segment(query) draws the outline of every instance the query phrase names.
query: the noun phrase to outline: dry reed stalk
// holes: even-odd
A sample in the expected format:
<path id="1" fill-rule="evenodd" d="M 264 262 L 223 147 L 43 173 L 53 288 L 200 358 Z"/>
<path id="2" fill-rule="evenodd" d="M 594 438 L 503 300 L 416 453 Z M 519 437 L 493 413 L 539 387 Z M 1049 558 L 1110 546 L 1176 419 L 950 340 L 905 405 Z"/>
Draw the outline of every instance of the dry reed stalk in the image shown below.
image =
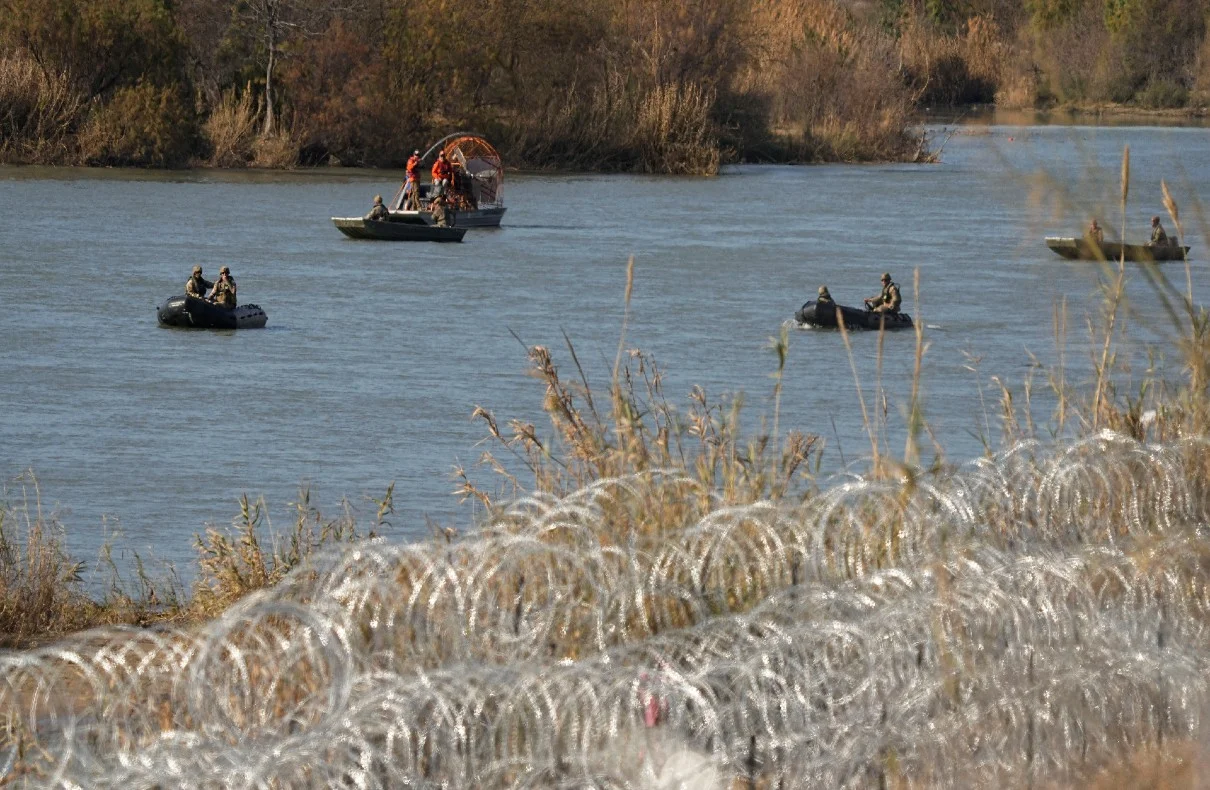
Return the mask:
<path id="1" fill-rule="evenodd" d="M 871 445 L 871 456 L 873 468 L 878 471 L 881 467 L 879 453 L 879 445 L 875 430 L 870 420 L 865 399 L 862 391 L 860 377 L 853 353 L 848 331 L 841 313 L 837 310 L 837 322 L 853 375 L 858 399 L 863 417 L 863 425 Z"/>
<path id="2" fill-rule="evenodd" d="M 1109 295 L 1107 323 L 1099 362 L 1096 368 L 1097 377 L 1091 418 L 1094 429 L 1099 428 L 1102 423 L 1101 409 L 1108 378 L 1108 362 L 1119 309 L 1124 298 L 1125 272 L 1125 249 L 1124 244 L 1121 249 L 1117 275 Z M 1122 222 L 1121 238 L 1126 240 L 1126 214 L 1129 189 L 1130 165 L 1129 146 L 1125 146 L 1122 160 L 1120 189 Z"/>

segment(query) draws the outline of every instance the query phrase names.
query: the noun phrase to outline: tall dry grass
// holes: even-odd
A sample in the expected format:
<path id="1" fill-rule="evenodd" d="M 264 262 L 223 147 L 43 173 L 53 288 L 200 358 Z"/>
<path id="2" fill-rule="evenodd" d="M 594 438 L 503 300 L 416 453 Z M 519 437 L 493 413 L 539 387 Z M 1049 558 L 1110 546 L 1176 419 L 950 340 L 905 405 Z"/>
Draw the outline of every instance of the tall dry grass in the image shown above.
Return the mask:
<path id="1" fill-rule="evenodd" d="M 212 111 L 203 124 L 203 132 L 211 152 L 206 162 L 210 166 L 231 168 L 244 166 L 253 160 L 261 111 L 261 105 L 254 101 L 254 93 L 249 83 L 241 93 L 231 90 L 224 93 L 220 102 Z"/>
<path id="2" fill-rule="evenodd" d="M 381 498 L 372 498 L 373 516 L 366 526 L 354 507 L 344 500 L 336 517 L 327 517 L 312 502 L 310 489 L 303 486 L 293 507 L 294 519 L 285 532 L 273 528 L 263 499 L 240 498 L 238 514 L 229 527 L 210 526 L 193 540 L 198 563 L 190 591 L 179 583 L 176 568 L 154 571 L 146 568 L 137 551 L 124 569 L 113 558 L 113 542 L 103 544 L 94 573 L 88 573 L 88 564 L 73 557 L 66 546 L 66 529 L 55 515 L 42 511 L 36 478 L 29 472 L 18 481 L 26 491 L 17 502 L 0 505 L 0 648 L 27 648 L 75 632 L 104 625 L 157 626 L 169 623 L 186 627 L 203 623 L 255 592 L 276 585 L 288 575 L 331 547 L 371 539 L 384 528 L 394 510 L 392 483 Z"/>
<path id="3" fill-rule="evenodd" d="M 23 56 L 0 57 L 0 161 L 15 163 L 68 164 L 74 160 L 74 135 L 86 112 L 88 103 L 65 72 L 48 73 L 31 58 Z"/>

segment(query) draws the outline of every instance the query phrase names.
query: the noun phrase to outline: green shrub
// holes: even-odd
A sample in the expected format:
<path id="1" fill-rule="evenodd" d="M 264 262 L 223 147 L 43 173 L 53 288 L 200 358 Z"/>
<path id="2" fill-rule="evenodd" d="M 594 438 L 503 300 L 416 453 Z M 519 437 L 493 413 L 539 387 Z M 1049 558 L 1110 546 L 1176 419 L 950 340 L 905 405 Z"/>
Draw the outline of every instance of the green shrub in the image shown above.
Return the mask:
<path id="1" fill-rule="evenodd" d="M 199 136 L 197 120 L 190 104 L 185 101 L 182 90 L 176 86 L 161 88 L 144 81 L 134 86 L 120 89 L 110 101 L 93 112 L 80 135 L 79 143 L 81 160 L 89 165 L 130 165 L 146 167 L 177 167 L 186 165 L 197 146 Z"/>
<path id="2" fill-rule="evenodd" d="M 1152 79 L 1137 97 L 1139 103 L 1146 107 L 1154 109 L 1169 109 L 1187 106 L 1189 99 L 1189 93 L 1188 89 L 1175 80 L 1166 78 Z"/>

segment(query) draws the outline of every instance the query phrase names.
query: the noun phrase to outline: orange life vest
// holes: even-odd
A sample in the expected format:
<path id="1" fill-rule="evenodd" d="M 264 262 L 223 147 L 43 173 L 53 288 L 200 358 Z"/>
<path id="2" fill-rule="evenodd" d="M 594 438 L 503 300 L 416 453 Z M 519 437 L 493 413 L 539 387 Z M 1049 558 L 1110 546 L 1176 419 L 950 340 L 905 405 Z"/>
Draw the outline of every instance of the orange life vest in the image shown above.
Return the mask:
<path id="1" fill-rule="evenodd" d="M 407 177 L 415 182 L 419 179 L 420 157 L 412 155 L 407 162 L 406 169 Z"/>

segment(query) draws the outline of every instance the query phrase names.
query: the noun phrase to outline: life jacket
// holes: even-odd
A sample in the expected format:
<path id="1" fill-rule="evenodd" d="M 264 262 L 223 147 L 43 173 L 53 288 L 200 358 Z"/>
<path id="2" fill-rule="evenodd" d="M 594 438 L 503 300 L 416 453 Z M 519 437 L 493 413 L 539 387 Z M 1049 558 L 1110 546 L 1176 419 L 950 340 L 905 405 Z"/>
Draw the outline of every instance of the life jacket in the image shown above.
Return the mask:
<path id="1" fill-rule="evenodd" d="M 434 164 L 432 170 L 432 176 L 434 181 L 446 179 L 450 179 L 452 175 L 452 167 L 447 159 L 438 159 Z"/>
<path id="2" fill-rule="evenodd" d="M 417 155 L 412 155 L 407 162 L 406 169 L 407 177 L 416 182 L 419 179 L 420 159 Z"/>

